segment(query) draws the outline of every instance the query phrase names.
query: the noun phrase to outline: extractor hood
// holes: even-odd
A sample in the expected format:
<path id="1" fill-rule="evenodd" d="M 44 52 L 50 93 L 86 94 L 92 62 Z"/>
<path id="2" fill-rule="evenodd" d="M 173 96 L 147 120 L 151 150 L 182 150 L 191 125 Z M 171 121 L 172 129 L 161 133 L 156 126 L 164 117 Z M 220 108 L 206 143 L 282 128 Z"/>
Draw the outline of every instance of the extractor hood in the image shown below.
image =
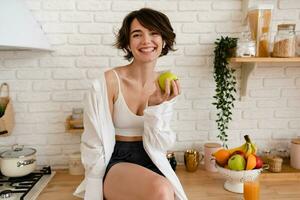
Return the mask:
<path id="1" fill-rule="evenodd" d="M 29 10 L 26 6 L 24 0 L 0 0 L 0 50 L 35 50 L 33 49 L 41 50 L 52 51 L 49 43 L 40 26 L 36 21 Z"/>

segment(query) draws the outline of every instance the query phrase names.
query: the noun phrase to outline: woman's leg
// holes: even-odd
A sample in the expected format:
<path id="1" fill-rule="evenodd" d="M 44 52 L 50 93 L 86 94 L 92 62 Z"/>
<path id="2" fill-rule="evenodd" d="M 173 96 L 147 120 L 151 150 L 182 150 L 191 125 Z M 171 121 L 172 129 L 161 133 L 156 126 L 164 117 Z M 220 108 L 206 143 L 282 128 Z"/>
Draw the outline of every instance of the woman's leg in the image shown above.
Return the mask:
<path id="1" fill-rule="evenodd" d="M 111 167 L 106 176 L 104 183 L 104 195 L 107 200 L 170 200 L 174 200 L 174 191 L 172 186 L 166 178 L 148 169 L 138 165 L 124 162 L 125 163 L 118 163 Z"/>

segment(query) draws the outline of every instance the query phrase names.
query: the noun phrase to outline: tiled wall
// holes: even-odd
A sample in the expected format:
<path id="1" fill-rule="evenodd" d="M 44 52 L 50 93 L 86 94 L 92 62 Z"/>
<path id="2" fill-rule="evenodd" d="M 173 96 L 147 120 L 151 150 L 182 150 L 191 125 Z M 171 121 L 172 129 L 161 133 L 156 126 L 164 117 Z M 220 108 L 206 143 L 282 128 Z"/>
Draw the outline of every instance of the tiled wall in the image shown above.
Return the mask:
<path id="1" fill-rule="evenodd" d="M 56 167 L 67 167 L 69 153 L 79 151 L 80 136 L 65 133 L 64 122 L 67 116 L 71 113 L 72 107 L 80 107 L 85 91 L 88 87 L 87 80 L 97 78 L 102 71 L 108 68 L 127 63 L 123 60 L 122 53 L 113 47 L 114 35 L 118 29 L 123 18 L 128 12 L 145 6 L 160 10 L 169 16 L 177 35 L 177 51 L 159 60 L 157 69 L 170 69 L 179 75 L 183 92 L 177 103 L 172 125 L 177 134 L 177 145 L 171 150 L 182 151 L 189 148 L 203 149 L 203 144 L 208 141 L 217 141 L 216 136 L 218 132 L 215 121 L 216 117 L 216 110 L 212 105 L 214 92 L 213 67 L 213 44 L 216 38 L 221 35 L 238 36 L 239 32 L 244 29 L 240 20 L 242 15 L 242 0 L 227 0 L 223 1 L 215 0 L 196 1 L 178 0 L 130 0 L 126 1 L 94 0 L 25 0 L 27 5 L 45 32 L 55 52 L 25 51 L 0 51 L 0 82 L 9 82 L 16 113 L 16 126 L 12 135 L 8 137 L 0 137 L 0 144 L 3 149 L 17 143 L 35 147 L 38 151 L 38 164 L 50 164 Z M 289 65 L 284 63 L 258 66 L 257 70 L 250 76 L 247 97 L 244 101 L 237 101 L 232 122 L 229 129 L 230 146 L 241 144 L 244 134 L 249 134 L 261 149 L 266 148 L 286 148 L 290 139 L 300 135 L 300 63 Z M 300 31 L 300 1 L 284 0 L 277 1 L 266 1 L 274 4 L 273 36 L 275 32 L 277 24 L 283 22 L 294 22 Z M 238 80 L 240 76 L 240 67 L 237 71 Z M 182 155 L 178 159 L 182 161 Z"/>

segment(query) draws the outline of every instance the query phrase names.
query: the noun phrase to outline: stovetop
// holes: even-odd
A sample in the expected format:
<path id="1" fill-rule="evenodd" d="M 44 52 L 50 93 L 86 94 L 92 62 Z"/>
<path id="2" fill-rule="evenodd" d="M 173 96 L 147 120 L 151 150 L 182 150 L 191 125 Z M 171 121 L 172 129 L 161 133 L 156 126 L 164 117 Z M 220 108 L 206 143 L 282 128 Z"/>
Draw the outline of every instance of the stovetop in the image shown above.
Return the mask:
<path id="1" fill-rule="evenodd" d="M 6 177 L 2 175 L 0 175 L 0 200 L 34 200 L 38 195 L 41 191 L 47 184 L 54 175 L 54 174 L 51 170 L 51 166 L 47 166 L 40 169 L 42 170 L 32 172 L 28 175 L 21 177 Z"/>

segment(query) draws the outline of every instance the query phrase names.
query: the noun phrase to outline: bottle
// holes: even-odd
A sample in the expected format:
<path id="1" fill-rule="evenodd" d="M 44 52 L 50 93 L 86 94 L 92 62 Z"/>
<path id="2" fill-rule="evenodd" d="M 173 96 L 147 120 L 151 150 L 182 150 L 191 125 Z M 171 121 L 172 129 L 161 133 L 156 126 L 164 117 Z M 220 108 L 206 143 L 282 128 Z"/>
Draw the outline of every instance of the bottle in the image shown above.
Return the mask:
<path id="1" fill-rule="evenodd" d="M 294 57 L 295 55 L 296 42 L 295 29 L 295 24 L 279 24 L 278 27 L 278 29 L 274 39 L 273 56 L 276 57 Z"/>
<path id="2" fill-rule="evenodd" d="M 169 153 L 167 154 L 167 158 L 173 170 L 176 171 L 177 162 L 175 156 L 174 152 Z"/>

